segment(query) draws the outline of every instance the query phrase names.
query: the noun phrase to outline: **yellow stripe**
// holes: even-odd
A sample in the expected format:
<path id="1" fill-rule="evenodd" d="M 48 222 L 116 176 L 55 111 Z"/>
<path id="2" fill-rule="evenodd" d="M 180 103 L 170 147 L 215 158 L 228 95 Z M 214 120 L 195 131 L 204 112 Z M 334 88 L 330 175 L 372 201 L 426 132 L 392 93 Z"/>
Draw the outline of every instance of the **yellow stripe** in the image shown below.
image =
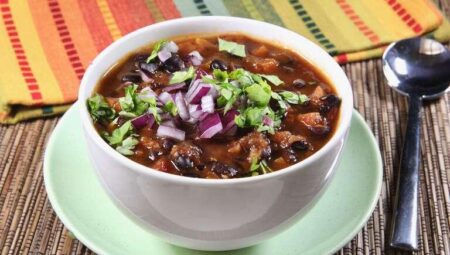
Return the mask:
<path id="1" fill-rule="evenodd" d="M 318 44 L 320 43 L 310 34 L 310 33 L 302 21 L 300 20 L 299 19 L 297 14 L 287 1 L 273 0 L 269 0 L 271 4 L 275 11 L 287 28 L 299 34 L 304 36 Z"/>
<path id="2" fill-rule="evenodd" d="M 371 42 L 363 35 L 359 31 L 341 10 L 338 4 L 333 0 L 323 0 L 323 4 L 318 4 L 314 1 L 302 1 L 302 4 L 322 32 L 335 46 L 340 52 L 347 51 L 357 48 L 367 47 L 371 47 Z M 330 24 L 334 24 L 334 26 L 331 30 Z"/>
<path id="3" fill-rule="evenodd" d="M 18 65 L 16 57 L 12 47 L 4 25 L 3 19 L 0 18 L 0 45 L 3 45 L 0 47 L 1 65 L 7 67 L 7 72 L 3 72 L 0 76 L 0 112 L 8 110 L 4 108 L 6 104 L 12 103 L 16 103 L 31 102 L 31 97 L 28 91 L 27 86 Z"/>
<path id="4" fill-rule="evenodd" d="M 102 15 L 106 25 L 114 41 L 121 37 L 121 33 L 114 18 L 106 0 L 97 0 L 97 4 Z"/>
<path id="5" fill-rule="evenodd" d="M 372 27 L 375 32 L 381 37 L 383 42 L 389 42 L 401 39 L 399 38 L 409 37 L 414 34 L 411 30 L 392 9 L 384 0 L 380 1 L 366 0 L 361 1 L 359 0 L 358 0 L 352 2 L 360 2 L 362 6 L 361 8 L 368 9 L 372 10 L 372 13 L 365 12 L 372 16 L 370 16 L 364 19 L 369 24 L 374 24 L 375 21 L 379 24 Z"/>
<path id="6" fill-rule="evenodd" d="M 255 7 L 252 1 L 253 0 L 241 0 L 242 4 L 249 14 L 253 19 L 261 20 L 265 20 L 264 19 L 257 9 Z"/>
<path id="7" fill-rule="evenodd" d="M 59 88 L 58 83 L 48 63 L 33 22 L 32 16 L 27 1 L 15 1 L 11 3 L 11 9 L 19 36 L 30 66 L 39 86 L 43 98 L 42 101 L 47 104 L 63 103 L 63 96 Z M 15 84 L 7 84 L 7 87 L 13 88 L 15 92 Z"/>

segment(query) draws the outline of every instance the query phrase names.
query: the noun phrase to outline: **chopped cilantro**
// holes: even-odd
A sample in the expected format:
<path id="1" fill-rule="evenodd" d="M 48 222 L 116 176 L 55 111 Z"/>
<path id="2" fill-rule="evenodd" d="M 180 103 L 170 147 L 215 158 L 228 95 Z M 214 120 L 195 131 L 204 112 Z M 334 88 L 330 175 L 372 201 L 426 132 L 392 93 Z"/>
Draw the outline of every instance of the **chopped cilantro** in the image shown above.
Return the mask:
<path id="1" fill-rule="evenodd" d="M 139 142 L 135 137 L 131 136 L 130 136 L 123 140 L 120 146 L 116 147 L 116 150 L 120 153 L 124 155 L 129 156 L 134 154 L 134 152 L 132 151 Z"/>
<path id="2" fill-rule="evenodd" d="M 147 63 L 151 62 L 154 58 L 156 58 L 158 53 L 163 47 L 167 42 L 166 40 L 162 40 L 158 42 L 157 42 L 154 46 L 152 51 L 150 55 L 147 59 L 146 61 Z"/>
<path id="3" fill-rule="evenodd" d="M 300 94 L 299 97 L 299 102 L 300 104 L 304 104 L 310 100 L 308 96 L 303 94 Z"/>
<path id="4" fill-rule="evenodd" d="M 224 40 L 220 38 L 218 39 L 219 47 L 219 51 L 225 51 L 233 55 L 241 57 L 245 57 L 246 55 L 245 49 L 245 45 L 240 44 L 233 42 Z"/>
<path id="5" fill-rule="evenodd" d="M 169 84 L 174 84 L 183 82 L 194 77 L 195 73 L 195 69 L 191 66 L 190 65 L 189 69 L 182 71 L 174 72 L 169 82 Z"/>
<path id="6" fill-rule="evenodd" d="M 111 135 L 106 134 L 104 135 L 105 139 L 109 142 L 110 145 L 116 145 L 121 143 L 124 139 L 132 130 L 132 128 L 131 121 L 127 121 L 124 123 L 118 128 L 113 131 Z"/>
<path id="7" fill-rule="evenodd" d="M 228 78 L 228 73 L 225 71 L 223 71 L 219 69 L 214 69 L 213 71 L 213 75 L 216 80 L 220 82 L 227 82 Z"/>
<path id="8" fill-rule="evenodd" d="M 163 109 L 164 111 L 170 113 L 172 116 L 176 116 L 178 112 L 178 110 L 174 102 L 173 101 L 169 101 L 164 105 Z"/>
<path id="9" fill-rule="evenodd" d="M 87 100 L 88 109 L 92 118 L 95 122 L 103 120 L 111 120 L 115 118 L 116 114 L 116 113 L 113 108 L 110 107 L 103 96 L 96 93 L 91 97 Z"/>
<path id="10" fill-rule="evenodd" d="M 266 106 L 269 102 L 271 97 L 271 93 L 270 86 L 267 88 L 255 83 L 255 84 L 248 86 L 245 90 L 249 99 L 254 102 L 257 106 Z"/>
<path id="11" fill-rule="evenodd" d="M 278 76 L 274 75 L 258 74 L 262 77 L 276 86 L 280 85 L 284 83 Z"/>

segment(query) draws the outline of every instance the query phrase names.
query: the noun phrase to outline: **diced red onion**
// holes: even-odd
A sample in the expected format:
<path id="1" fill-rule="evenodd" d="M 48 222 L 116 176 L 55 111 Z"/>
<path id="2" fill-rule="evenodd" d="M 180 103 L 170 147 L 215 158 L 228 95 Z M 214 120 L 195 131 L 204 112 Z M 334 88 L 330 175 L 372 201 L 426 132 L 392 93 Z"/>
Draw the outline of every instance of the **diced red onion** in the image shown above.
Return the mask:
<path id="1" fill-rule="evenodd" d="M 141 78 L 144 82 L 150 82 L 154 79 L 152 79 L 145 74 L 146 73 L 140 70 L 138 70 L 139 74 L 140 74 Z"/>
<path id="2" fill-rule="evenodd" d="M 175 122 L 171 119 L 172 120 L 167 120 L 161 123 L 162 126 L 166 126 L 175 128 L 176 127 Z"/>
<path id="3" fill-rule="evenodd" d="M 158 57 L 161 62 L 164 62 L 172 56 L 171 52 L 165 49 L 163 49 L 157 53 Z"/>
<path id="4" fill-rule="evenodd" d="M 220 117 L 218 113 L 214 113 L 206 116 L 200 123 L 198 127 L 200 132 L 200 138 L 210 138 L 221 131 L 223 128 L 222 123 Z"/>
<path id="5" fill-rule="evenodd" d="M 195 79 L 193 79 L 190 84 L 188 90 L 186 94 L 186 98 L 190 97 L 190 96 L 196 89 L 202 81 L 200 80 L 202 79 L 193 80 Z"/>
<path id="6" fill-rule="evenodd" d="M 159 100 L 164 104 L 165 104 L 170 101 L 174 101 L 172 97 L 172 95 L 167 92 L 162 92 L 158 97 Z"/>
<path id="7" fill-rule="evenodd" d="M 201 107 L 203 112 L 212 113 L 214 112 L 214 106 L 215 108 L 214 101 L 214 100 L 212 96 L 211 95 L 207 95 L 201 98 Z"/>
<path id="8" fill-rule="evenodd" d="M 181 141 L 185 140 L 185 132 L 179 129 L 172 127 L 168 126 L 160 125 L 157 130 L 157 131 L 156 135 L 160 137 L 172 138 L 176 140 Z"/>
<path id="9" fill-rule="evenodd" d="M 171 41 L 170 41 L 164 45 L 163 49 L 164 49 L 172 53 L 177 53 L 179 49 L 179 48 L 175 42 Z"/>
<path id="10" fill-rule="evenodd" d="M 202 64 L 203 58 L 198 51 L 192 51 L 192 52 L 188 54 L 189 58 L 189 59 L 194 66 L 198 66 Z"/>
<path id="11" fill-rule="evenodd" d="M 180 118 L 185 121 L 189 120 L 190 117 L 189 112 L 186 105 L 183 94 L 180 92 L 179 91 L 176 95 L 175 100 L 175 104 L 177 107 Z"/>
<path id="12" fill-rule="evenodd" d="M 147 125 L 151 128 L 154 123 L 155 119 L 154 119 L 153 115 L 147 113 L 145 114 L 144 114 L 131 120 L 131 124 L 137 129 L 140 129 L 146 126 Z"/>
<path id="13" fill-rule="evenodd" d="M 185 81 L 180 83 L 176 83 L 176 84 L 169 85 L 163 88 L 162 91 L 170 92 L 173 91 L 181 89 L 185 87 L 186 85 Z"/>
<path id="14" fill-rule="evenodd" d="M 222 118 L 222 120 L 223 128 L 222 133 L 225 133 L 232 129 L 235 125 L 235 117 L 240 114 L 239 113 L 238 111 L 234 109 L 230 109 Z"/>
<path id="15" fill-rule="evenodd" d="M 217 98 L 219 94 L 218 90 L 216 89 L 214 85 L 211 85 L 211 88 L 207 95 L 211 95 L 213 98 Z"/>
<path id="16" fill-rule="evenodd" d="M 190 88 L 188 91 L 187 102 L 191 104 L 196 104 L 200 103 L 202 97 L 208 94 L 212 87 L 212 85 L 204 83 L 199 83 L 199 85 L 198 86 L 194 88 Z"/>
<path id="17" fill-rule="evenodd" d="M 187 122 L 192 123 L 196 123 L 204 113 L 203 112 L 200 105 L 196 104 L 192 104 L 194 105 L 189 105 L 188 110 L 189 108 L 190 117 L 191 117 L 189 121 Z"/>
<path id="18" fill-rule="evenodd" d="M 157 96 L 155 92 L 149 87 L 146 87 L 142 89 L 138 95 L 139 99 L 143 99 L 142 100 L 153 98 Z"/>

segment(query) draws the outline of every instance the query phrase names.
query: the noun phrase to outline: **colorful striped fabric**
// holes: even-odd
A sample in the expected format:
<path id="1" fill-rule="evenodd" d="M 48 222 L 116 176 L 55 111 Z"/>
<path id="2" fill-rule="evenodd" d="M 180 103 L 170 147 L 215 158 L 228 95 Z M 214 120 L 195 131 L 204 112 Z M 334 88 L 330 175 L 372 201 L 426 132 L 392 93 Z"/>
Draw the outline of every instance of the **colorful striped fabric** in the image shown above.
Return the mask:
<path id="1" fill-rule="evenodd" d="M 0 0 L 0 63 L 3 71 L 0 77 L 0 123 L 14 123 L 21 120 L 37 117 L 57 114 L 66 110 L 76 99 L 79 83 L 86 68 L 98 52 L 123 35 L 136 29 L 156 22 L 185 16 L 208 15 L 226 15 L 246 17 L 265 21 L 286 27 L 310 39 L 321 46 L 341 63 L 380 56 L 387 43 L 404 38 L 427 34 L 441 41 L 448 41 L 450 37 L 450 26 L 429 0 L 248 0 L 52 0 L 32 1 Z"/>

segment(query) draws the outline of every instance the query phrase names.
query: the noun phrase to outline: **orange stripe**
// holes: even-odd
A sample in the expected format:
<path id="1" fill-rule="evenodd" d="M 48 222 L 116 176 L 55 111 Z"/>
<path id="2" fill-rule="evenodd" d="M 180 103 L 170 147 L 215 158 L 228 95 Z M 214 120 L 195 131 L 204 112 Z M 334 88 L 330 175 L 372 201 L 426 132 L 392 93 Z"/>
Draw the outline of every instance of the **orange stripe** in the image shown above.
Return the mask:
<path id="1" fill-rule="evenodd" d="M 8 0 L 0 0 L 0 9 L 2 16 L 3 21 L 12 47 L 16 56 L 17 61 L 23 77 L 27 86 L 34 105 L 42 105 L 42 95 L 39 86 L 35 77 L 32 71 L 19 36 L 14 21 L 12 17 L 11 10 L 9 5 Z"/>
<path id="2" fill-rule="evenodd" d="M 165 19 L 172 19 L 181 17 L 181 15 L 174 3 L 173 0 L 154 0 L 155 3 L 161 11 Z"/>
<path id="3" fill-rule="evenodd" d="M 59 2 L 60 7 L 68 28 L 72 37 L 73 42 L 79 54 L 79 57 L 85 69 L 97 54 L 98 52 L 92 37 L 86 24 L 84 18 L 77 0 L 65 0 Z"/>
<path id="4" fill-rule="evenodd" d="M 374 44 L 380 43 L 380 39 L 378 35 L 369 27 L 365 23 L 354 10 L 351 5 L 346 2 L 346 0 L 336 0 L 337 3 L 346 15 L 353 23 L 362 33 L 365 36 Z"/>
<path id="5" fill-rule="evenodd" d="M 123 35 L 150 24 L 154 23 L 154 20 L 151 14 L 147 9 L 145 2 L 143 0 L 125 1 L 108 0 L 109 7 L 116 23 L 120 30 Z"/>
<path id="6" fill-rule="evenodd" d="M 113 41 L 113 39 L 107 27 L 97 4 L 95 0 L 78 0 L 79 5 L 83 14 L 84 19 L 88 27 L 98 51 L 101 51 Z"/>
<path id="7" fill-rule="evenodd" d="M 412 29 L 416 34 L 419 34 L 423 29 L 421 25 L 414 19 L 400 3 L 396 0 L 385 0 L 389 6 L 393 9 L 406 25 Z"/>
<path id="8" fill-rule="evenodd" d="M 61 11 L 61 8 L 56 0 L 50 0 L 48 3 L 51 13 L 52 11 L 52 16 L 61 41 L 63 43 L 65 51 L 71 65 L 79 80 L 81 80 L 82 76 L 85 71 L 78 54 L 67 26 Z"/>
<path id="9" fill-rule="evenodd" d="M 77 92 L 78 90 L 79 80 L 84 72 L 84 69 L 81 64 L 77 55 L 76 49 L 71 41 L 66 41 L 69 35 L 67 29 L 63 30 L 65 24 L 59 16 L 54 17 L 55 12 L 53 12 L 55 5 L 42 1 L 29 1 L 30 11 L 39 37 L 47 60 L 54 74 L 63 96 L 64 102 L 72 101 L 76 99 Z M 61 39 L 62 37 L 66 39 L 64 43 Z"/>
<path id="10" fill-rule="evenodd" d="M 114 40 L 115 40 L 119 39 L 122 35 L 115 19 L 112 13 L 108 4 L 107 0 L 96 0 L 99 9 L 105 23 L 113 39 Z"/>

